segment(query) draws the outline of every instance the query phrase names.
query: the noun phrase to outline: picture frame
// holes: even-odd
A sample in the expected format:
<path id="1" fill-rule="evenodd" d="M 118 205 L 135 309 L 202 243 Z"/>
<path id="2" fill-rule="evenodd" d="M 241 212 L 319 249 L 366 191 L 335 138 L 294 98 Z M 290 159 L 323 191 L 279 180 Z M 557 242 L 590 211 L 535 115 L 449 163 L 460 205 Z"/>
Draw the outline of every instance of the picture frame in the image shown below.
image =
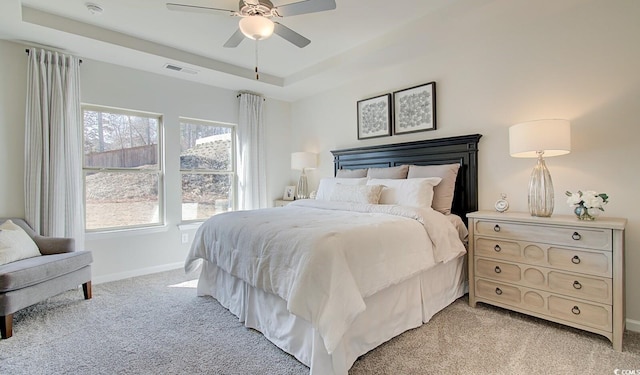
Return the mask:
<path id="1" fill-rule="evenodd" d="M 393 106 L 394 112 L 393 116 L 394 124 L 393 129 L 395 134 L 404 134 L 432 130 L 436 130 L 437 126 L 436 107 L 436 84 L 435 81 L 393 92 Z"/>
<path id="2" fill-rule="evenodd" d="M 388 136 L 390 136 L 392 131 L 391 126 L 392 117 L 391 104 L 391 94 L 385 94 L 374 97 L 357 101 L 357 133 L 358 140 Z"/>
<path id="3" fill-rule="evenodd" d="M 296 191 L 296 186 L 294 185 L 290 185 L 292 186 L 286 186 L 283 194 L 283 198 L 282 199 L 286 201 L 292 201 L 295 199 Z"/>

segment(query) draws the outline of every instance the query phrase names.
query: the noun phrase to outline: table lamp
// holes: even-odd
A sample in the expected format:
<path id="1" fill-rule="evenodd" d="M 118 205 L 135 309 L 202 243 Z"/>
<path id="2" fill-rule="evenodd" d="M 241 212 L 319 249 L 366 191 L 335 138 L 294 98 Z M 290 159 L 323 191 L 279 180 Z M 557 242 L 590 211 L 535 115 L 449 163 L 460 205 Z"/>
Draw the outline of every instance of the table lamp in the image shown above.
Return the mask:
<path id="1" fill-rule="evenodd" d="M 513 125 L 509 129 L 510 156 L 521 158 L 537 158 L 537 163 L 530 176 L 528 203 L 531 216 L 550 217 L 554 208 L 554 191 L 551 176 L 542 156 L 548 157 L 568 154 L 571 148 L 570 121 L 558 119 L 546 119 L 520 123 Z"/>
<path id="2" fill-rule="evenodd" d="M 308 188 L 307 177 L 305 171 L 307 169 L 313 169 L 317 167 L 317 154 L 309 152 L 295 152 L 291 154 L 291 169 L 296 170 L 301 170 L 301 174 L 298 182 L 296 195 L 296 199 L 304 199 L 308 198 Z"/>

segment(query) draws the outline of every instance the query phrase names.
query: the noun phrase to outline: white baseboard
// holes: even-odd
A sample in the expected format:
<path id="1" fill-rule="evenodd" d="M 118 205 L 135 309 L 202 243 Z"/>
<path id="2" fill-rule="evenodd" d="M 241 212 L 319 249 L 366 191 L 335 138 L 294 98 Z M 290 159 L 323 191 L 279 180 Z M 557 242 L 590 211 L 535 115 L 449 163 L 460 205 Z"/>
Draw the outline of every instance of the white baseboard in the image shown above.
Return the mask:
<path id="1" fill-rule="evenodd" d="M 640 321 L 630 319 L 626 319 L 626 329 L 630 331 L 639 332 L 640 332 Z"/>
<path id="2" fill-rule="evenodd" d="M 99 276 L 92 278 L 92 282 L 94 285 L 134 277 L 146 275 L 161 272 L 177 269 L 184 267 L 184 262 L 177 262 L 179 263 L 174 263 L 151 267 L 139 269 L 118 273 L 110 274 Z"/>

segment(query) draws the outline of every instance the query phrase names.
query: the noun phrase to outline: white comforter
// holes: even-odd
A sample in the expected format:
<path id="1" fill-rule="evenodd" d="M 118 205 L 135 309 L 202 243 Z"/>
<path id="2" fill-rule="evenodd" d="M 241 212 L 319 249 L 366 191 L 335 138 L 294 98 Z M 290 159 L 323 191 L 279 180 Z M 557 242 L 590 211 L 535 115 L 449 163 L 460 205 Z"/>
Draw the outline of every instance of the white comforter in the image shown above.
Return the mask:
<path id="1" fill-rule="evenodd" d="M 387 205 L 374 205 L 305 200 L 293 202 L 286 207 L 224 213 L 210 218 L 197 231 L 185 264 L 187 272 L 195 271 L 203 258 L 213 263 L 225 271 L 253 286 L 275 294 L 284 299 L 290 312 L 307 320 L 318 330 L 324 342 L 327 352 L 331 354 L 354 318 L 366 309 L 363 299 L 389 286 L 405 280 L 433 266 L 438 262 L 444 262 L 464 254 L 465 250 L 453 225 L 441 214 L 433 210 Z"/>

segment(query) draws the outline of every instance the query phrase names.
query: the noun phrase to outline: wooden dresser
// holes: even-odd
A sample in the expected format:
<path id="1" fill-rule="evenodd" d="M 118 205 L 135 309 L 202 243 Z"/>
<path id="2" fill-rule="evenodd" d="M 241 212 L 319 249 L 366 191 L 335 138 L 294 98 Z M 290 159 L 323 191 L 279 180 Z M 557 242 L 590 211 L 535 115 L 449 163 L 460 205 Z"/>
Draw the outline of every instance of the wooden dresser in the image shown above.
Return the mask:
<path id="1" fill-rule="evenodd" d="M 479 301 L 603 335 L 611 341 L 615 350 L 621 351 L 625 320 L 624 287 L 624 234 L 626 219 L 600 218 L 594 221 L 580 221 L 574 216 L 555 215 L 548 218 L 533 217 L 526 213 L 501 213 L 489 211 L 469 213 L 469 303 L 474 308 Z"/>

